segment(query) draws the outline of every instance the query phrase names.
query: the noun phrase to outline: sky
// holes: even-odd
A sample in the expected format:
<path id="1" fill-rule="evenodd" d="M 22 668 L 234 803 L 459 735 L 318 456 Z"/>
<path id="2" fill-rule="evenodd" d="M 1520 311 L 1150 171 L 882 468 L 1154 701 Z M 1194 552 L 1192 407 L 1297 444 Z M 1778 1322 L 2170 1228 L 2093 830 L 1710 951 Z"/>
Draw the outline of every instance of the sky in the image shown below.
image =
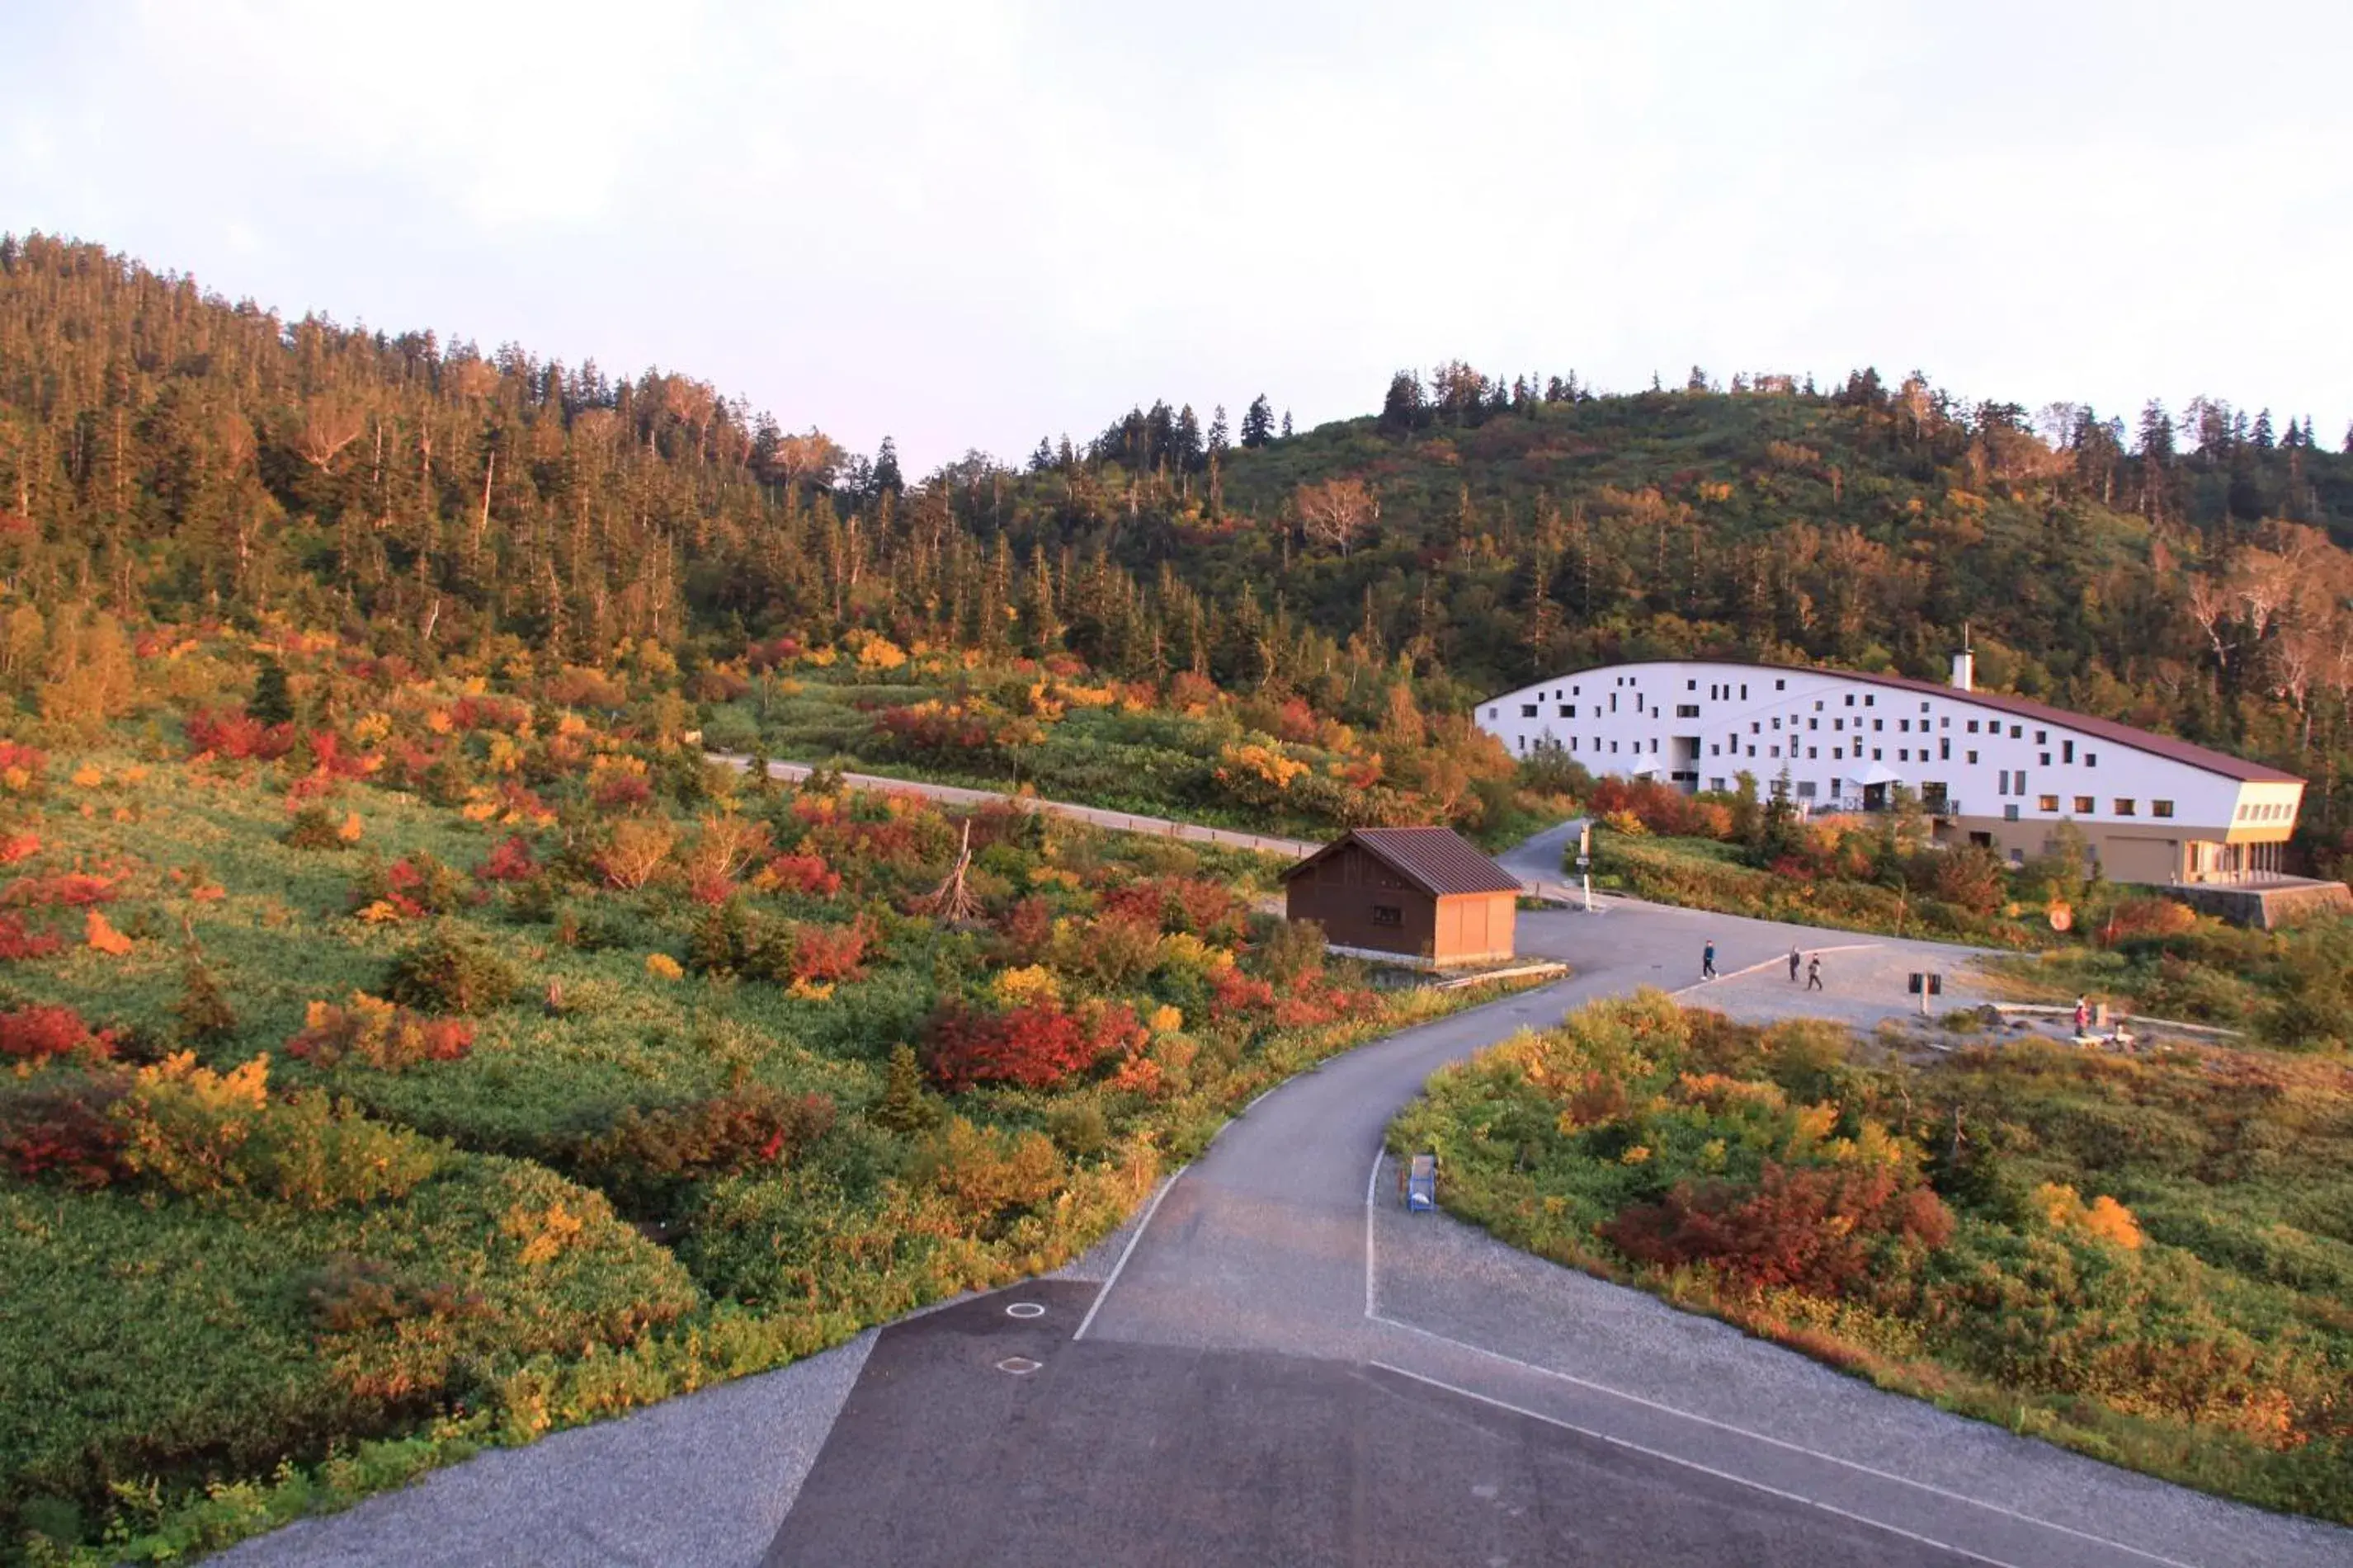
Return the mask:
<path id="1" fill-rule="evenodd" d="M 2316 422 L 2333 447 L 2352 416 L 2353 159 L 2352 5 L 2125 4 L 1391 4 L 1206 0 L 1167 9 L 1012 3 L 787 5 L 113 0 L 41 7 L 0 3 L 0 230 L 74 235 L 284 312 L 501 343 L 614 373 L 671 369 L 868 453 L 888 433 L 913 473 L 976 449 L 1018 458 L 1045 433 L 1086 437 L 1138 402 L 1242 409 L 1260 392 L 1305 426 L 1377 409 L 1391 372 L 1459 357 L 1491 374 L 1567 374 L 1615 391 L 1738 372 L 1925 374 L 1967 399 L 2088 402 L 2106 415 L 2204 395 Z"/>

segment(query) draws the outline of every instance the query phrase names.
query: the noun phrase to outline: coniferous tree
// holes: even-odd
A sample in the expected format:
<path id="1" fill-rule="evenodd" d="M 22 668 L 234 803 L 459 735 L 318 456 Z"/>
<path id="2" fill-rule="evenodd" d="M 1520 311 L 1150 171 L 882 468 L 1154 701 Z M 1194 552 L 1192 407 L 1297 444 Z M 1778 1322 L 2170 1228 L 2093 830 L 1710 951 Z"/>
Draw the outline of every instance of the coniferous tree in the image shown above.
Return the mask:
<path id="1" fill-rule="evenodd" d="M 895 495 L 903 492 L 904 485 L 894 440 L 886 435 L 882 439 L 874 460 L 870 483 L 877 495 L 885 493 Z"/>
<path id="2" fill-rule="evenodd" d="M 272 726 L 291 722 L 295 715 L 290 692 L 288 672 L 278 659 L 271 658 L 263 660 L 257 674 L 253 697 L 248 705 L 248 714 L 260 723 Z"/>
<path id="3" fill-rule="evenodd" d="M 1293 432 L 1291 412 L 1287 408 L 1282 415 L 1281 427 L 1281 435 L 1282 438 L 1288 439 L 1293 436 Z"/>
<path id="4" fill-rule="evenodd" d="M 1261 393 L 1248 406 L 1241 425 L 1240 442 L 1245 448 L 1253 448 L 1264 446 L 1272 437 L 1272 416 L 1270 402 Z"/>

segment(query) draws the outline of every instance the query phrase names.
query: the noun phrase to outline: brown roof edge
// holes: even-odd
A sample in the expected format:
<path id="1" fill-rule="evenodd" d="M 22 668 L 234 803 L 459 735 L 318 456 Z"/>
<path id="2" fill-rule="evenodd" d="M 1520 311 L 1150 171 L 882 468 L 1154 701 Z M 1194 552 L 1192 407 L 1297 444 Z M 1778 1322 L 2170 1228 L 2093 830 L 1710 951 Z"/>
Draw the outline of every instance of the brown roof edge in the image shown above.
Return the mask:
<path id="1" fill-rule="evenodd" d="M 1436 896 L 1521 891 L 1523 884 L 1450 827 L 1436 826 L 1353 829 L 1283 872 L 1285 881 L 1354 841 L 1422 890 Z"/>

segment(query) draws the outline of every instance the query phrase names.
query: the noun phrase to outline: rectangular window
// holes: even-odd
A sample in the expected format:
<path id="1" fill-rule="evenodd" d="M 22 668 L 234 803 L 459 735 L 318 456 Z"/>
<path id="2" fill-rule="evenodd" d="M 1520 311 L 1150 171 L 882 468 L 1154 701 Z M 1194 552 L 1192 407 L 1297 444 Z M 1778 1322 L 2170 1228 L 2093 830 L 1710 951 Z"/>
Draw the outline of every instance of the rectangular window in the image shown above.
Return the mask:
<path id="1" fill-rule="evenodd" d="M 1746 700 L 1748 693 L 1747 687 L 1746 683 L 1741 683 L 1739 689 L 1741 700 Z"/>
<path id="2" fill-rule="evenodd" d="M 1872 752 L 1872 760 L 1878 761 L 1883 760 L 1883 754 L 1882 750 L 1878 748 L 1873 748 Z"/>
<path id="3" fill-rule="evenodd" d="M 1692 690 L 1695 691 L 1697 689 L 1697 682 L 1695 679 L 1687 680 L 1687 690 Z"/>
<path id="4" fill-rule="evenodd" d="M 2075 743 L 2072 739 L 2062 742 L 2062 758 L 2063 763 L 2072 764 L 2075 759 Z"/>
<path id="5" fill-rule="evenodd" d="M 1751 721 L 1751 734 L 1762 733 L 1762 726 L 1760 721 Z"/>
<path id="6" fill-rule="evenodd" d="M 1844 705 L 1852 708 L 1855 704 L 1855 697 L 1852 692 L 1844 695 Z"/>
<path id="7" fill-rule="evenodd" d="M 1809 730 L 1819 731 L 1819 720 L 1814 718 L 1808 718 L 1807 726 Z"/>
<path id="8" fill-rule="evenodd" d="M 1875 706 L 1875 694 L 1864 694 L 1863 702 L 1865 707 Z"/>
<path id="9" fill-rule="evenodd" d="M 1778 759 L 1780 755 L 1780 746 L 1773 745 L 1768 748 L 1768 754 L 1771 758 Z"/>
<path id="10" fill-rule="evenodd" d="M 2152 816 L 2159 818 L 2171 818 L 2174 815 L 2174 803 L 2169 800 L 2152 800 L 2150 804 L 2150 813 Z"/>
<path id="11" fill-rule="evenodd" d="M 2052 760 L 2051 752 L 2042 752 L 2038 754 L 2039 765 L 2047 767 L 2051 765 Z"/>
<path id="12" fill-rule="evenodd" d="M 2096 766 L 2096 754 L 2087 751 L 2084 757 L 2084 764 L 2088 768 Z"/>
<path id="13" fill-rule="evenodd" d="M 1525 704 L 1520 708 L 1523 718 L 1534 718 L 1537 716 L 1538 709 L 1535 704 Z"/>
<path id="14" fill-rule="evenodd" d="M 1952 755 L 1949 738 L 1939 738 L 1939 760 L 1948 761 Z"/>
<path id="15" fill-rule="evenodd" d="M 1835 731 L 1842 731 L 1844 725 L 1843 718 L 1833 718 L 1833 727 Z"/>
<path id="16" fill-rule="evenodd" d="M 1873 719 L 1873 731 L 1883 731 L 1884 724 L 1883 719 Z"/>
<path id="17" fill-rule="evenodd" d="M 1967 763 L 1975 764 L 1979 761 L 1979 752 L 1975 750 L 1969 750 L 1965 752 Z"/>
<path id="18" fill-rule="evenodd" d="M 1911 726 L 1910 719 L 1901 719 L 1899 722 L 1899 731 L 1909 732 Z"/>
<path id="19" fill-rule="evenodd" d="M 1817 798 L 1817 784 L 1812 781 L 1799 781 L 1797 784 L 1797 796 L 1801 799 L 1810 800 Z"/>
<path id="20" fill-rule="evenodd" d="M 2090 815 L 2095 811 L 2095 803 L 2094 797 L 2084 795 L 2075 795 L 2073 799 L 2073 809 L 2076 814 Z"/>
<path id="21" fill-rule="evenodd" d="M 2010 773 L 2005 768 L 1999 773 L 1997 795 L 2005 795 L 2010 794 Z"/>
<path id="22" fill-rule="evenodd" d="M 2015 803 L 2004 805 L 2004 820 L 2009 821 L 2020 821 L 2021 810 Z"/>
<path id="23" fill-rule="evenodd" d="M 1819 758 L 1819 747 L 1808 747 L 1806 753 L 1809 760 L 1815 760 Z"/>
<path id="24" fill-rule="evenodd" d="M 1976 720 L 1969 720 L 1967 724 L 1968 733 L 1979 733 L 1979 721 Z"/>
<path id="25" fill-rule="evenodd" d="M 1721 777 L 1711 777 L 1709 786 L 1712 791 L 1721 793 L 1725 790 L 1725 780 Z"/>
<path id="26" fill-rule="evenodd" d="M 1489 712 L 1489 716 L 1491 720 L 1495 719 L 1499 716 L 1499 709 L 1495 707 L 1491 706 Z"/>
<path id="27" fill-rule="evenodd" d="M 2038 746 L 2048 744 L 2048 731 L 2038 730 L 2035 734 L 2035 742 Z"/>
<path id="28" fill-rule="evenodd" d="M 2021 739 L 2023 734 L 2023 726 L 2014 724 L 2010 727 L 2010 734 L 2011 739 Z"/>
<path id="29" fill-rule="evenodd" d="M 1695 704 L 1682 704 L 1677 706 L 1676 714 L 1677 718 L 1698 718 L 1700 711 L 1699 706 Z"/>
<path id="30" fill-rule="evenodd" d="M 2038 809 L 2049 813 L 2058 812 L 2060 797 L 2055 795 L 2045 795 L 2039 797 Z"/>
<path id="31" fill-rule="evenodd" d="M 1572 703 L 1565 703 L 1558 706 L 1558 717 L 1573 719 L 1577 716 L 1577 705 Z"/>
<path id="32" fill-rule="evenodd" d="M 2114 814 L 2119 816 L 2131 816 L 2136 815 L 2136 803 L 2132 797 L 2116 797 L 2114 801 Z"/>
<path id="33" fill-rule="evenodd" d="M 1371 922 L 1375 927 L 1390 928 L 1400 928 L 1402 923 L 1402 910 L 1400 906 L 1374 905 L 1371 911 Z"/>

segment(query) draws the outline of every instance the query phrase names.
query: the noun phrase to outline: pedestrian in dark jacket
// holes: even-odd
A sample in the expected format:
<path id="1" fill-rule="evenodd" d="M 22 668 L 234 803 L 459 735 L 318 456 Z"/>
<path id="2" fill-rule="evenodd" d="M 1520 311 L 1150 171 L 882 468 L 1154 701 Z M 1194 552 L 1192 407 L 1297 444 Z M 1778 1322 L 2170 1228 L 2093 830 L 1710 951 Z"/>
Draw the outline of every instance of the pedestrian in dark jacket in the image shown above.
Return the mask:
<path id="1" fill-rule="evenodd" d="M 1711 980 L 1717 977 L 1715 961 L 1716 950 L 1715 942 L 1711 940 L 1704 946 L 1702 980 Z"/>
<path id="2" fill-rule="evenodd" d="M 1794 943 L 1788 959 L 1789 981 L 1794 984 L 1799 981 L 1801 963 L 1800 951 Z"/>
<path id="3" fill-rule="evenodd" d="M 1820 955 L 1816 953 L 1808 962 L 1806 988 L 1809 992 L 1823 990 L 1821 978 Z"/>

